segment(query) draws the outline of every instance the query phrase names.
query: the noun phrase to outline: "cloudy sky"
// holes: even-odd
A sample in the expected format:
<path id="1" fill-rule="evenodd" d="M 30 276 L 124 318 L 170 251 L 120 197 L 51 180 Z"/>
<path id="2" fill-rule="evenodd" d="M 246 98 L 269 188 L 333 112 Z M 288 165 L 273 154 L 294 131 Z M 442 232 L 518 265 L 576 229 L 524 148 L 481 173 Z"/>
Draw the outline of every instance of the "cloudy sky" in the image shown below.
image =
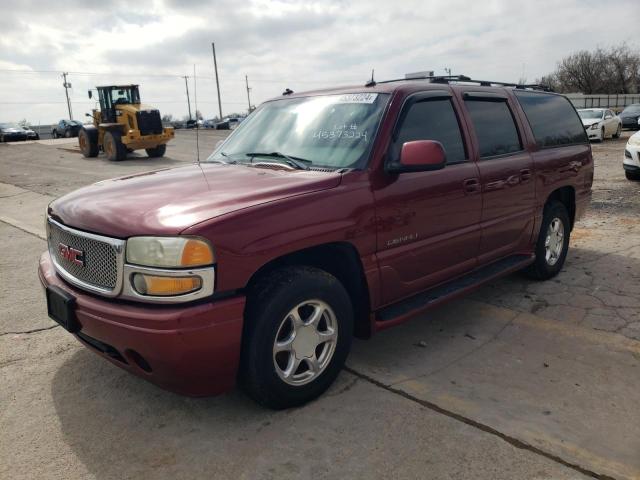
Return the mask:
<path id="1" fill-rule="evenodd" d="M 289 88 L 298 91 L 342 84 L 364 83 L 374 67 L 376 79 L 400 78 L 407 72 L 430 70 L 445 75 L 445 68 L 477 78 L 515 82 L 523 76 L 530 81 L 553 70 L 558 59 L 577 50 L 611 46 L 625 41 L 639 49 L 640 0 L 424 0 L 420 1 L 330 0 L 315 2 L 248 0 L 137 0 L 61 0 L 54 2 L 0 0 L 0 122 L 26 119 L 33 124 L 46 124 L 68 116 L 60 72 L 68 70 L 74 117 L 80 119 L 94 105 L 87 97 L 87 89 L 100 84 L 140 83 L 143 100 L 179 118 L 187 113 L 184 76 L 188 74 L 192 105 L 194 98 L 193 70 L 196 65 L 198 106 L 207 119 L 218 113 L 210 42 L 216 42 L 224 114 L 247 110 L 245 75 L 249 77 L 252 104 L 257 104 Z"/>

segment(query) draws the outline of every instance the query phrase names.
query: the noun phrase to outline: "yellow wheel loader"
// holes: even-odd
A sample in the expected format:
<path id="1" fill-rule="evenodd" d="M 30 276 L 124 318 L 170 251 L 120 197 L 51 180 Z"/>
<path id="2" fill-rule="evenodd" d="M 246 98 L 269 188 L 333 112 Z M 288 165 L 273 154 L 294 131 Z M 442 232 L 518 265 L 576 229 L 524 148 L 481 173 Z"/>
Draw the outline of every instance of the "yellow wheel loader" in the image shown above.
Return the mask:
<path id="1" fill-rule="evenodd" d="M 151 107 L 141 104 L 138 85 L 121 85 L 96 87 L 99 98 L 100 110 L 94 109 L 92 115 L 86 114 L 93 118 L 93 125 L 84 125 L 79 132 L 78 137 L 80 150 L 85 157 L 96 157 L 100 150 L 104 151 L 109 160 L 116 161 L 125 159 L 128 152 L 144 148 L 149 157 L 161 157 L 165 154 L 167 142 L 174 137 L 174 129 L 170 127 L 163 127 L 159 111 Z M 92 99 L 92 90 L 87 93 Z"/>

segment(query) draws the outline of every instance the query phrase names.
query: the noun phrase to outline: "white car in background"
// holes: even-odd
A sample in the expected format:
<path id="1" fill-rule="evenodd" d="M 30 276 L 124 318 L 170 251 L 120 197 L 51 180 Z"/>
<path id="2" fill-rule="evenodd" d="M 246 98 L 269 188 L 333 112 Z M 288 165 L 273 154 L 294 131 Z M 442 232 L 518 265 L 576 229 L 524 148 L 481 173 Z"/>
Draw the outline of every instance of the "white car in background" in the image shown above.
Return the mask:
<path id="1" fill-rule="evenodd" d="M 627 142 L 624 153 L 623 163 L 623 167 L 625 171 L 626 178 L 630 180 L 640 180 L 640 131 L 632 135 Z"/>
<path id="2" fill-rule="evenodd" d="M 622 130 L 622 122 L 620 118 L 614 114 L 612 110 L 601 108 L 593 108 L 589 109 L 577 109 L 589 139 L 594 140 L 603 141 L 606 137 L 619 138 Z"/>

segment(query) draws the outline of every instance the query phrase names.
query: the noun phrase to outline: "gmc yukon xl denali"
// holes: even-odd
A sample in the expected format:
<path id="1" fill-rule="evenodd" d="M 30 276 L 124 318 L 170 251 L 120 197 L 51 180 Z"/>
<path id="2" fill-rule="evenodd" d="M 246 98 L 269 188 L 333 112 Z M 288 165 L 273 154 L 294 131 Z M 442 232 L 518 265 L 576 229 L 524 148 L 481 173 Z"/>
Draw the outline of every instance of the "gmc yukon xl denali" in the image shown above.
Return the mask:
<path id="1" fill-rule="evenodd" d="M 48 251 L 41 256 L 38 274 L 45 289 L 49 315 L 91 349 L 122 368 L 172 391 L 197 396 L 220 394 L 238 384 L 255 400 L 274 409 L 299 405 L 320 395 L 334 380 L 347 359 L 353 335 L 362 339 L 506 274 L 522 270 L 535 279 L 546 280 L 560 272 L 567 254 L 570 231 L 590 201 L 593 172 L 591 149 L 578 114 L 566 98 L 534 88 L 448 77 L 432 77 L 420 80 L 372 82 L 362 86 L 295 94 L 291 91 L 258 107 L 204 162 L 98 182 L 52 201 L 47 212 Z"/>

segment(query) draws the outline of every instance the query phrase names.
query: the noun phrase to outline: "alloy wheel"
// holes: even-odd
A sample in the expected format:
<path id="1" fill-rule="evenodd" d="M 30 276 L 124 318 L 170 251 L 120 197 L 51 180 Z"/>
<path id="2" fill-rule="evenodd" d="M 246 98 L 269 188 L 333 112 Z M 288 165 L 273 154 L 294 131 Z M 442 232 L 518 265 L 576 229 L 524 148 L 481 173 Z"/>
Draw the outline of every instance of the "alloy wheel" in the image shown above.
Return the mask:
<path id="1" fill-rule="evenodd" d="M 548 265 L 552 266 L 557 263 L 562 253 L 564 246 L 564 223 L 558 218 L 555 216 L 549 224 L 545 241 L 545 258 Z"/>
<path id="2" fill-rule="evenodd" d="M 298 386 L 310 383 L 321 375 L 329 364 L 335 351 L 338 337 L 338 324 L 335 314 L 329 305 L 320 300 L 309 300 L 299 304 L 289 311 L 278 328 L 273 347 L 273 361 L 276 372 L 281 379 L 289 385 Z"/>

